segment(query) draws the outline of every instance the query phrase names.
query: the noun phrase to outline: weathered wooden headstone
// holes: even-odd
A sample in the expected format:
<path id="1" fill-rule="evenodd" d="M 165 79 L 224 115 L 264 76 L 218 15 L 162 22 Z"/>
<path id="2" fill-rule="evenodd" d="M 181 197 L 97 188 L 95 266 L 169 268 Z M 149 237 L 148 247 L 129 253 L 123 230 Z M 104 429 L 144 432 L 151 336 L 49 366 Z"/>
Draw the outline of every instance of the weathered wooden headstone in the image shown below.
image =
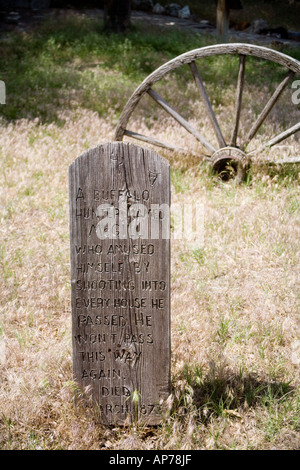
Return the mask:
<path id="1" fill-rule="evenodd" d="M 161 420 L 164 403 L 170 392 L 170 238 L 169 234 L 170 182 L 169 163 L 151 150 L 126 143 L 112 142 L 92 149 L 80 156 L 70 165 L 69 172 L 72 314 L 73 370 L 75 380 L 82 387 L 89 387 L 92 399 L 100 405 L 102 423 L 108 424 L 125 424 L 135 419 L 150 424 L 157 424 Z"/>

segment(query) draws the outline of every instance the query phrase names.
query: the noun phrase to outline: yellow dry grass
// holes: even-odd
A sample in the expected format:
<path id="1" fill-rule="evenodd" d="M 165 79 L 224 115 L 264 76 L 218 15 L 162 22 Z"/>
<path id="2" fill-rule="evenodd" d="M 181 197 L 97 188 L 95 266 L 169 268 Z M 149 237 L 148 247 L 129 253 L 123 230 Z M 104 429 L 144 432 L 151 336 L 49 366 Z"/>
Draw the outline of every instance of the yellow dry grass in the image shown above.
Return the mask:
<path id="1" fill-rule="evenodd" d="M 207 166 L 192 157 L 167 155 L 172 165 L 172 200 L 177 203 L 192 202 L 204 204 L 204 243 L 193 247 L 183 240 L 172 240 L 172 394 L 169 399 L 170 416 L 158 427 L 105 428 L 99 424 L 97 410 L 73 405 L 75 386 L 72 381 L 68 203 L 68 166 L 83 151 L 113 139 L 113 129 L 107 120 L 90 111 L 79 110 L 76 115 L 65 113 L 60 116 L 66 121 L 64 127 L 24 120 L 11 124 L 0 123 L 1 193 L 0 198 L 0 260 L 1 282 L 0 347 L 0 449 L 295 449 L 299 448 L 299 397 L 300 331 L 299 310 L 300 224 L 299 180 L 294 173 L 268 172 L 266 168 L 254 167 L 251 183 L 239 186 L 233 181 L 226 183 L 213 179 Z M 155 137 L 159 126 L 161 139 L 167 136 L 179 146 L 188 146 L 198 152 L 198 146 L 171 121 L 158 119 L 152 131 Z M 138 131 L 144 132 L 148 125 L 141 118 L 136 122 Z M 209 133 L 207 121 L 202 128 Z"/>

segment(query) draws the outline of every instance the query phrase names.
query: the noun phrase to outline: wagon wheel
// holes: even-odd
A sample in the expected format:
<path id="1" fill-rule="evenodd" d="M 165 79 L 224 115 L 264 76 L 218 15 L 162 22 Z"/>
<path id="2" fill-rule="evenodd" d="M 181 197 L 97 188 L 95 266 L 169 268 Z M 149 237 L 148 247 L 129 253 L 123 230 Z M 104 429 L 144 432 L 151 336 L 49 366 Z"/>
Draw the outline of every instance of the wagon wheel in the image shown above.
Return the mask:
<path id="1" fill-rule="evenodd" d="M 253 150 L 251 146 L 267 117 L 287 87 L 292 81 L 296 74 L 300 74 L 300 62 L 287 55 L 268 48 L 254 45 L 235 43 L 209 46 L 187 52 L 171 60 L 158 68 L 143 81 L 134 92 L 125 106 L 118 122 L 115 133 L 115 140 L 120 141 L 126 136 L 161 148 L 179 152 L 189 150 L 175 146 L 172 142 L 160 141 L 157 136 L 145 135 L 128 128 L 128 123 L 132 114 L 144 96 L 149 96 L 186 131 L 195 138 L 201 150 L 197 151 L 198 156 L 210 161 L 214 170 L 228 179 L 231 173 L 227 169 L 229 165 L 234 176 L 243 179 L 250 165 L 251 158 L 266 148 L 270 148 L 290 137 L 300 130 L 300 122 L 286 128 L 270 137 L 263 137 Z M 224 136 L 220 125 L 199 72 L 199 65 L 204 70 L 204 62 L 205 58 L 222 55 L 236 55 L 239 59 L 236 75 L 235 109 L 232 113 L 231 120 L 232 127 L 230 136 Z M 211 126 L 211 133 L 209 137 L 190 122 L 159 94 L 152 88 L 156 83 L 163 80 L 172 72 L 181 67 L 185 68 L 190 67 L 191 76 L 197 87 L 197 92 L 201 99 L 202 105 Z M 258 62 L 258 67 L 261 60 L 271 62 L 284 70 L 284 77 L 272 94 L 261 107 L 258 116 L 254 116 L 254 122 L 244 128 L 241 136 L 241 115 L 247 72 L 247 61 L 249 56 L 254 57 Z M 291 103 L 295 112 L 295 104 Z M 212 142 L 212 136 L 216 143 Z"/>

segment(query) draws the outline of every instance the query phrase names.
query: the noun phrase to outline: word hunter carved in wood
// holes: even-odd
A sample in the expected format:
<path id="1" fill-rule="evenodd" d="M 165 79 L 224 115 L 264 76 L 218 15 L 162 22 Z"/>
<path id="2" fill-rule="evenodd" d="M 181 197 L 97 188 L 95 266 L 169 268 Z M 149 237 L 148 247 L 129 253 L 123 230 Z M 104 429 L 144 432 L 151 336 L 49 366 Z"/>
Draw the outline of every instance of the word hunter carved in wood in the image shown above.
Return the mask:
<path id="1" fill-rule="evenodd" d="M 125 424 L 134 419 L 150 424 L 158 424 L 161 419 L 165 401 L 170 392 L 170 237 L 163 230 L 164 221 L 169 222 L 167 209 L 170 205 L 170 177 L 169 164 L 154 151 L 130 144 L 112 142 L 92 149 L 80 156 L 70 165 L 69 172 L 72 322 L 73 354 L 73 371 L 76 382 L 83 388 L 89 387 L 92 399 L 100 406 L 102 422 L 106 424 Z M 151 229 L 151 221 L 156 222 L 156 230 Z"/>

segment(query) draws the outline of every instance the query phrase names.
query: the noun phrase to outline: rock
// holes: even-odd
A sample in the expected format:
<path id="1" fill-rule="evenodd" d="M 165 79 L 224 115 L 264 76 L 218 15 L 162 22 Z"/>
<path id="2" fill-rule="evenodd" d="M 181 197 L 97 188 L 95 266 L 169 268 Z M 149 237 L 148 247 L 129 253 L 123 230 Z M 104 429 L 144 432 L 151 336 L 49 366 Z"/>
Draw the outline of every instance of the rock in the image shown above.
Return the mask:
<path id="1" fill-rule="evenodd" d="M 283 27 L 273 28 L 269 28 L 269 27 L 265 20 L 261 19 L 253 22 L 250 26 L 247 31 L 254 34 L 267 35 L 273 37 L 275 37 L 281 39 L 288 39 L 288 31 Z"/>
<path id="2" fill-rule="evenodd" d="M 21 17 L 19 13 L 17 12 L 10 12 L 6 17 L 6 22 L 9 23 L 13 24 L 17 24 Z"/>
<path id="3" fill-rule="evenodd" d="M 207 20 L 200 20 L 199 22 L 199 26 L 197 27 L 202 28 L 213 28 L 213 25 Z"/>
<path id="4" fill-rule="evenodd" d="M 180 5 L 175 3 L 170 3 L 172 4 L 167 4 L 165 8 L 165 13 L 170 16 L 177 17 L 178 17 L 178 14 L 182 7 Z"/>
<path id="5" fill-rule="evenodd" d="M 201 25 L 204 27 L 209 26 L 210 24 L 209 20 L 200 20 L 199 23 Z"/>
<path id="6" fill-rule="evenodd" d="M 134 5 L 137 10 L 146 11 L 152 11 L 153 9 L 153 0 L 134 0 Z"/>
<path id="7" fill-rule="evenodd" d="M 252 22 L 248 30 L 249 30 L 249 32 L 256 34 L 260 34 L 266 30 L 268 30 L 268 25 L 265 20 L 261 19 L 259 19 Z"/>
<path id="8" fill-rule="evenodd" d="M 161 14 L 165 13 L 165 8 L 161 5 L 158 3 L 156 3 L 153 8 L 153 13 L 157 14 Z"/>
<path id="9" fill-rule="evenodd" d="M 188 6 L 183 7 L 180 11 L 179 9 L 178 16 L 179 18 L 186 19 L 190 18 L 191 16 L 190 10 Z"/>

